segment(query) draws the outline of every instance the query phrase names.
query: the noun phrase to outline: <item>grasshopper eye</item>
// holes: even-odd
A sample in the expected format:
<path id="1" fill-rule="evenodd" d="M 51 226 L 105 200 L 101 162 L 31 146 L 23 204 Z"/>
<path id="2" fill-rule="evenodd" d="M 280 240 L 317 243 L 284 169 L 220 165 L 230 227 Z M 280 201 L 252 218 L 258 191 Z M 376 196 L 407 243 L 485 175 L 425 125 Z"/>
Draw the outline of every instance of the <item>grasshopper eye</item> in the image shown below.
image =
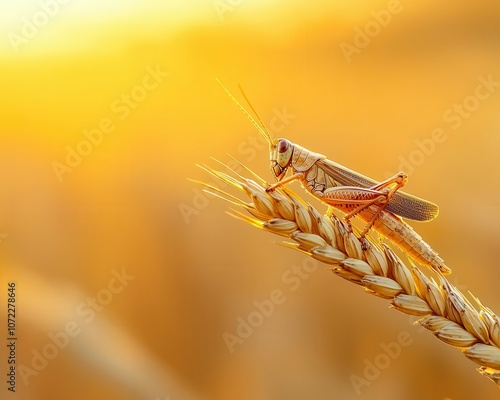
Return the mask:
<path id="1" fill-rule="evenodd" d="M 282 168 L 286 169 L 289 165 L 291 163 L 293 150 L 294 148 L 293 144 L 289 141 L 285 139 L 280 139 L 277 145 L 275 155 L 275 160 Z"/>
<path id="2" fill-rule="evenodd" d="M 279 153 L 283 153 L 287 151 L 289 147 L 289 144 L 287 140 L 280 140 L 279 143 L 278 147 L 278 151 Z"/>

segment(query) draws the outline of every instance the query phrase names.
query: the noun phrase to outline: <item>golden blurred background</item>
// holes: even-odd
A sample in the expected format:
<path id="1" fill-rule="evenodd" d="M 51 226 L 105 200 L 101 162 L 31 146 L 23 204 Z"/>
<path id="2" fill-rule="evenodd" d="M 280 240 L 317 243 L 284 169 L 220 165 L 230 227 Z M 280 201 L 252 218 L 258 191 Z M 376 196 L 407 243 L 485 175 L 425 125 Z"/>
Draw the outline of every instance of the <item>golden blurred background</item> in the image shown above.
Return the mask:
<path id="1" fill-rule="evenodd" d="M 1 145 L 0 150 L 1 313 L 5 316 L 9 281 L 17 284 L 17 399 L 161 399 L 289 399 L 493 399 L 499 390 L 474 370 L 476 366 L 457 351 L 418 329 L 407 316 L 388 309 L 388 302 L 372 297 L 295 252 L 275 245 L 279 238 L 258 231 L 226 215 L 227 205 L 205 195 L 188 178 L 212 181 L 195 163 L 216 165 L 211 156 L 226 162 L 231 154 L 270 181 L 268 153 L 255 129 L 216 82 L 217 77 L 240 99 L 239 82 L 275 136 L 282 136 L 379 181 L 403 168 L 411 177 L 406 191 L 438 203 L 441 216 L 429 224 L 412 224 L 454 270 L 451 281 L 464 291 L 471 291 L 498 313 L 498 228 L 500 221 L 500 181 L 497 164 L 500 139 L 500 4 L 492 1 L 282 1 L 233 0 L 105 1 L 40 0 L 19 2 L 3 1 L 0 6 Z M 283 300 L 244 341 L 227 346 L 227 334 L 236 334 L 239 324 L 267 301 L 275 290 L 284 292 Z M 406 345 L 378 372 L 368 368 L 402 335 Z M 2 397 L 7 395 L 8 354 L 3 346 L 0 363 L 3 378 Z M 311 270 L 292 282 L 284 278 L 303 268 Z"/>

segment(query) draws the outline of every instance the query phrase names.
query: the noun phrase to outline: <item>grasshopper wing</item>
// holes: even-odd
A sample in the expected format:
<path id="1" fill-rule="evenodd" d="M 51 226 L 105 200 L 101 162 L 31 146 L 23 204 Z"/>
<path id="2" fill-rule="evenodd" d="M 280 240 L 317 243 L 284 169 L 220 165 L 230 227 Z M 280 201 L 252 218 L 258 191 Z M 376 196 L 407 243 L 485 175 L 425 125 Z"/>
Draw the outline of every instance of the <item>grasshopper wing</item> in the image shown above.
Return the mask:
<path id="1" fill-rule="evenodd" d="M 398 190 L 393 196 L 385 209 L 404 218 L 419 221 L 430 221 L 437 217 L 439 209 L 436 204 Z M 326 175 L 330 177 L 341 186 L 358 186 L 364 188 L 368 188 L 377 185 L 378 182 L 359 173 L 327 159 L 321 159 L 317 161 L 318 167 L 322 169 Z"/>

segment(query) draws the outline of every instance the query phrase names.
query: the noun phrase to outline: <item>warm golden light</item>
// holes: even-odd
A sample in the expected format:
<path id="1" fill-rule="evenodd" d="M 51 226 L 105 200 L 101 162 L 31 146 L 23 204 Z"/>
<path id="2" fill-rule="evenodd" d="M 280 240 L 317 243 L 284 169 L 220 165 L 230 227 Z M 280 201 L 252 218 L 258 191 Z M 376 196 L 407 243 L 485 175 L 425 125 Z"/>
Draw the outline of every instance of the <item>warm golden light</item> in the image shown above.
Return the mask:
<path id="1" fill-rule="evenodd" d="M 360 394 L 369 399 L 438 398 L 493 398 L 496 388 L 474 371 L 474 365 L 414 326 L 413 322 L 345 283 L 303 255 L 274 245 L 275 237 L 260 233 L 226 215 L 227 206 L 187 179 L 208 180 L 196 164 L 221 167 L 211 157 L 233 166 L 232 155 L 272 183 L 268 143 L 216 82 L 217 77 L 246 108 L 239 83 L 274 138 L 284 138 L 381 182 L 403 169 L 409 179 L 403 190 L 440 205 L 440 216 L 429 223 L 411 223 L 453 271 L 454 286 L 480 294 L 482 300 L 497 312 L 496 238 L 500 221 L 497 165 L 500 89 L 498 5 L 494 2 L 433 4 L 407 1 L 331 2 L 219 0 L 107 1 L 42 0 L 29 2 L 2 2 L 0 17 L 1 106 L 0 111 L 0 238 L 2 306 L 6 313 L 7 283 L 16 281 L 18 301 L 17 396 L 26 399 L 358 399 L 352 376 L 364 378 Z M 401 353 L 377 374 L 368 367 L 391 342 L 400 343 Z M 0 353 L 0 372 L 8 374 L 6 346 Z M 241 338 L 230 352 L 224 339 L 229 334 Z M 274 311 L 264 318 L 256 313 L 270 302 Z M 308 193 L 291 183 L 306 201 L 315 201 Z"/>

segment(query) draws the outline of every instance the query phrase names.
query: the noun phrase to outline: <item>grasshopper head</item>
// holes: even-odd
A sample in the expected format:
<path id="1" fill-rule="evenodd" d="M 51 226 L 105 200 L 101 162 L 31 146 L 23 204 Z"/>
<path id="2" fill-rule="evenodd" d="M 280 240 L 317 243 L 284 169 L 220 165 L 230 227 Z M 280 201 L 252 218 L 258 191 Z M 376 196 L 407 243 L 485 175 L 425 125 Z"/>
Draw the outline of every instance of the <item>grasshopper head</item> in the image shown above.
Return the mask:
<path id="1" fill-rule="evenodd" d="M 287 170 L 291 163 L 294 145 L 291 142 L 285 139 L 275 139 L 271 141 L 270 150 L 270 155 L 271 167 L 272 171 L 279 182 L 285 175 Z"/>

